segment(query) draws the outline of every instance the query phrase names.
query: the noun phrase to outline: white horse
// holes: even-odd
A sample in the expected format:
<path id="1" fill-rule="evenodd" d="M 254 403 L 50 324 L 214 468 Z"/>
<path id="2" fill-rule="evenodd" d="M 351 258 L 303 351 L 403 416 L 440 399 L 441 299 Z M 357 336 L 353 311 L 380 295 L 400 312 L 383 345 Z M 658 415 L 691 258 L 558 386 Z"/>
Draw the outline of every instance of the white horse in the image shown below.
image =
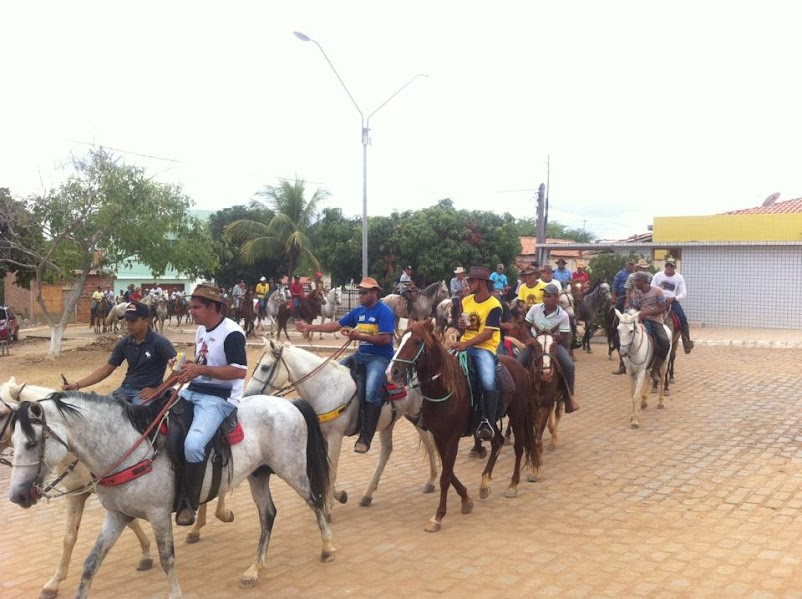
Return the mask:
<path id="1" fill-rule="evenodd" d="M 639 420 L 637 410 L 637 402 L 640 395 L 640 409 L 646 409 L 649 389 L 647 376 L 652 371 L 650 367 L 655 354 L 655 347 L 643 324 L 638 322 L 638 312 L 631 310 L 625 313 L 620 313 L 616 308 L 615 313 L 619 319 L 618 332 L 620 340 L 620 354 L 622 358 L 631 382 L 632 409 L 630 417 L 630 427 L 639 428 Z M 664 362 L 656 373 L 659 387 L 658 408 L 663 408 L 664 392 L 664 382 L 668 363 Z M 661 324 L 666 330 L 666 335 L 669 341 L 669 356 L 671 352 L 671 334 L 667 327 Z"/>
<path id="2" fill-rule="evenodd" d="M 355 385 L 348 368 L 335 361 L 325 359 L 291 344 L 265 340 L 265 352 L 258 362 L 244 390 L 244 395 L 249 395 L 276 392 L 290 385 L 294 386 L 300 396 L 311 404 L 318 415 L 323 433 L 327 441 L 331 466 L 331 493 L 326 504 L 329 510 L 336 499 L 344 504 L 347 500 L 347 492 L 336 490 L 335 485 L 343 437 L 357 433 L 359 406 Z M 417 390 L 408 389 L 406 398 L 385 403 L 382 409 L 377 427 L 381 448 L 379 459 L 368 487 L 360 501 L 360 506 L 369 506 L 393 447 L 392 436 L 395 423 L 404 414 L 415 415 L 419 413 L 423 398 Z M 437 474 L 436 451 L 430 434 L 416 427 L 427 454 L 430 469 L 429 478 L 423 490 L 424 494 L 434 492 L 434 484 Z"/>
<path id="3" fill-rule="evenodd" d="M 108 512 L 97 540 L 85 563 L 76 597 L 85 599 L 98 568 L 126 525 L 135 518 L 148 519 L 153 526 L 162 565 L 169 579 L 171 599 L 181 597 L 181 591 L 176 574 L 171 515 L 175 491 L 173 468 L 159 434 L 154 448 L 148 443 L 137 444 L 154 416 L 158 406 L 133 406 L 118 398 L 78 392 L 55 393 L 40 402 L 22 402 L 16 411 L 17 421 L 13 435 L 14 459 L 10 481 L 10 500 L 23 507 L 30 507 L 38 498 L 48 466 L 62 461 L 68 451 L 73 453 L 100 479 L 96 494 Z M 240 579 L 240 587 L 251 587 L 256 583 L 259 570 L 263 568 L 276 512 L 269 486 L 270 474 L 275 473 L 289 484 L 307 503 L 315 513 L 322 540 L 321 562 L 331 561 L 335 555 L 331 534 L 322 508 L 330 486 L 325 444 L 313 410 L 302 399 L 291 402 L 276 397 L 258 396 L 244 399 L 238 406 L 238 415 L 245 439 L 231 447 L 230 472 L 220 481 L 220 493 L 226 492 L 247 478 L 258 510 L 261 532 L 254 561 Z M 106 475 L 135 465 L 145 465 L 143 475 L 123 484 L 105 487 L 101 482 Z M 200 499 L 208 500 L 211 475 L 208 471 Z M 121 460 L 130 451 L 130 456 Z"/>
<path id="4" fill-rule="evenodd" d="M 69 564 L 77 537 L 86 501 L 94 489 L 89 485 L 92 477 L 85 464 L 76 461 L 74 456 L 68 453 L 60 462 L 53 464 L 52 471 L 56 476 L 69 472 L 58 484 L 63 491 L 66 503 L 67 521 L 60 560 L 54 574 L 44 585 L 40 594 L 40 599 L 51 599 L 57 596 L 60 583 L 68 576 Z M 38 401 L 51 394 L 54 390 L 32 385 L 18 385 L 13 376 L 0 386 L 0 434 L 0 450 L 6 449 L 11 443 L 13 409 L 22 401 Z M 127 525 L 137 536 L 141 549 L 137 570 L 142 571 L 151 569 L 153 562 L 150 550 L 150 541 L 137 520 L 133 520 Z"/>
<path id="5" fill-rule="evenodd" d="M 337 307 L 342 304 L 342 292 L 341 288 L 336 286 L 331 288 L 325 296 L 324 302 L 321 307 L 321 324 L 325 323 L 329 319 L 333 322 L 337 320 L 336 315 Z M 324 338 L 322 331 L 320 334 L 320 339 Z"/>
<path id="6" fill-rule="evenodd" d="M 412 314 L 409 314 L 407 299 L 399 294 L 389 294 L 382 298 L 383 303 L 389 306 L 394 313 L 396 326 L 396 337 L 400 339 L 399 323 L 401 318 L 423 321 L 432 318 L 437 305 L 450 296 L 448 285 L 443 281 L 431 284 L 419 292 L 412 305 Z"/>
<path id="7" fill-rule="evenodd" d="M 264 318 L 261 312 L 257 312 L 258 316 L 257 324 L 264 332 L 266 324 L 268 330 L 268 335 L 272 337 L 278 313 L 281 304 L 287 301 L 284 291 L 280 288 L 276 288 L 273 292 L 269 294 L 267 301 L 265 303 L 265 307 Z"/>
<path id="8" fill-rule="evenodd" d="M 123 302 L 114 306 L 110 311 L 106 319 L 106 328 L 116 334 L 118 332 L 118 328 L 123 329 L 119 322 L 124 316 L 130 302 Z"/>

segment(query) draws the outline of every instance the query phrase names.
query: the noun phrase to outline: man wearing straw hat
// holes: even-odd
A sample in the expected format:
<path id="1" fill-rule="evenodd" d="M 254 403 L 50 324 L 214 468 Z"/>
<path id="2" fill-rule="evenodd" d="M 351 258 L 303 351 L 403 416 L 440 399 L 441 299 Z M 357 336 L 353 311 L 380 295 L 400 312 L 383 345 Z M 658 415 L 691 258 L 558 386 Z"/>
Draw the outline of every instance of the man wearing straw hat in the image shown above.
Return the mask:
<path id="1" fill-rule="evenodd" d="M 452 317 L 450 326 L 457 328 L 459 316 L 461 312 L 461 300 L 468 292 L 468 283 L 464 276 L 465 272 L 463 266 L 458 266 L 454 271 L 455 276 L 450 280 L 450 289 L 452 306 L 451 315 Z"/>
<path id="2" fill-rule="evenodd" d="M 365 405 L 360 407 L 360 434 L 354 448 L 355 453 L 366 453 L 369 449 L 381 412 L 383 397 L 382 389 L 386 384 L 386 370 L 394 354 L 393 339 L 395 328 L 395 316 L 391 309 L 378 299 L 382 289 L 373 277 L 364 277 L 358 286 L 360 305 L 352 310 L 338 321 L 319 324 L 309 324 L 301 320 L 295 325 L 300 332 L 335 332 L 343 328 L 342 333 L 350 339 L 359 341 L 359 349 L 353 354 L 340 362 L 349 366 L 352 360 L 365 367 Z"/>

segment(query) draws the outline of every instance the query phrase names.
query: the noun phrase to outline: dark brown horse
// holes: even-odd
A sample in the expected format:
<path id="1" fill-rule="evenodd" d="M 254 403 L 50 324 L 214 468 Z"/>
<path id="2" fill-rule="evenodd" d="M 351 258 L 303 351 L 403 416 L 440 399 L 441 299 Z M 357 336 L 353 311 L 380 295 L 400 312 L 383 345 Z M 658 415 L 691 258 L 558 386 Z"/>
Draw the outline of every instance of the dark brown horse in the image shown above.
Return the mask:
<path id="1" fill-rule="evenodd" d="M 242 327 L 248 337 L 253 334 L 255 317 L 254 306 L 254 291 L 249 287 L 243 296 L 239 298 L 239 305 L 232 308 L 232 319 L 239 324 L 240 320 L 243 320 Z"/>
<path id="2" fill-rule="evenodd" d="M 558 341 L 551 332 L 541 332 L 532 342 L 533 351 L 531 359 L 528 365 L 528 370 L 534 391 L 534 396 L 537 402 L 537 413 L 536 432 L 539 444 L 542 448 L 542 439 L 545 428 L 548 426 L 550 437 L 549 449 L 557 449 L 557 429 L 564 407 L 567 389 L 557 358 L 557 351 Z"/>
<path id="3" fill-rule="evenodd" d="M 309 323 L 321 315 L 321 308 L 325 298 L 319 289 L 313 289 L 303 298 L 302 298 L 298 316 L 302 320 Z M 291 302 L 283 302 L 279 307 L 277 318 L 277 325 L 278 331 L 276 339 L 279 340 L 282 329 L 289 342 L 290 339 L 287 330 L 287 323 L 292 315 L 292 306 Z M 311 332 L 308 338 L 311 338 Z"/>
<path id="4" fill-rule="evenodd" d="M 433 532 L 439 531 L 446 511 L 448 489 L 452 485 L 462 499 L 462 513 L 470 513 L 474 505 L 466 489 L 453 472 L 460 438 L 473 433 L 473 409 L 469 384 L 457 356 L 451 355 L 434 334 L 434 326 L 430 320 L 410 323 L 387 370 L 388 381 L 400 381 L 406 379 L 411 370 L 417 376 L 424 399 L 422 410 L 423 423 L 432 434 L 442 463 L 440 482 L 440 500 L 436 514 L 428 521 L 425 531 Z M 509 370 L 515 384 L 514 390 L 500 394 L 514 432 L 515 463 L 512 478 L 505 496 L 516 497 L 520 474 L 521 460 L 525 451 L 526 463 L 536 469 L 539 465 L 539 450 L 533 428 L 535 418 L 530 405 L 531 387 L 526 369 L 513 358 L 500 356 L 501 363 Z M 493 422 L 494 435 L 490 456 L 482 475 L 480 498 L 489 496 L 492 472 L 504 439 L 495 422 Z"/>

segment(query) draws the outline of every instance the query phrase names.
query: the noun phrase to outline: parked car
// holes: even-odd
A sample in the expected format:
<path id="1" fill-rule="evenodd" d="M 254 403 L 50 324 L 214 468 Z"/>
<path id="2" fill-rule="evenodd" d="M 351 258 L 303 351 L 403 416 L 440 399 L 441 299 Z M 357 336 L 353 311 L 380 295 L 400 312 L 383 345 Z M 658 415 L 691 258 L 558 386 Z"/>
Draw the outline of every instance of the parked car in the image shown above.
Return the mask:
<path id="1" fill-rule="evenodd" d="M 0 306 L 0 340 L 10 341 L 8 340 L 18 341 L 19 337 L 19 321 L 10 308 L 4 306 Z"/>

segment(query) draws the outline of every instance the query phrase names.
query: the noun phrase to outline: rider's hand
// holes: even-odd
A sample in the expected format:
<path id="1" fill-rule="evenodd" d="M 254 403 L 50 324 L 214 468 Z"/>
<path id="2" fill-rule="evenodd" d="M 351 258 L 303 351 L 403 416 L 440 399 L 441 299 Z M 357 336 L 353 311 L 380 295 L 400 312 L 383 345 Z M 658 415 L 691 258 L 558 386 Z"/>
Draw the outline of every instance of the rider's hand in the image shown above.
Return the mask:
<path id="1" fill-rule="evenodd" d="M 457 342 L 453 344 L 452 343 L 451 349 L 455 351 L 464 351 L 468 346 L 466 343 L 462 342 Z"/>
<path id="2" fill-rule="evenodd" d="M 62 385 L 61 389 L 65 391 L 75 391 L 79 390 L 79 385 L 76 383 L 70 383 Z"/>

